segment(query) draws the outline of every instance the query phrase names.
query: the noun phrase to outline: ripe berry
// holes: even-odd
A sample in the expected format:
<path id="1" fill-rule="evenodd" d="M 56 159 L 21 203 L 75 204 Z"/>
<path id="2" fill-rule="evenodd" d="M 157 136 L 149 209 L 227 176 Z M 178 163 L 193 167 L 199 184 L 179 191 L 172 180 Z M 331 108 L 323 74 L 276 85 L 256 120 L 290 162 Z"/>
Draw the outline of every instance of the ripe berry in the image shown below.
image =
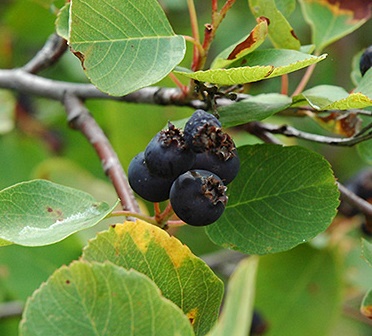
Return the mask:
<path id="1" fill-rule="evenodd" d="M 195 159 L 195 153 L 191 151 L 186 144 L 184 138 L 182 131 L 174 126 L 173 124 L 169 123 L 167 130 L 163 130 L 157 133 L 147 146 L 145 150 L 145 160 L 148 168 L 152 174 L 169 178 L 174 178 L 190 169 Z"/>
<path id="2" fill-rule="evenodd" d="M 170 192 L 170 201 L 175 214 L 182 220 L 188 224 L 195 226 L 204 226 L 215 222 L 222 214 L 227 203 L 226 188 L 218 176 L 206 170 L 191 170 L 179 176 L 172 185 Z"/>
<path id="3" fill-rule="evenodd" d="M 164 201 L 168 199 L 171 186 L 174 180 L 173 178 L 166 178 L 158 176 L 151 174 L 146 165 L 144 157 L 144 152 L 141 152 L 133 158 L 129 166 L 128 171 L 128 181 L 133 190 L 140 196 L 144 199 L 151 202 L 160 202 Z"/>
<path id="4" fill-rule="evenodd" d="M 360 69 L 360 71 L 362 75 L 363 76 L 372 65 L 372 45 L 365 50 L 360 59 L 360 65 L 359 63 Z"/>
<path id="5" fill-rule="evenodd" d="M 194 152 L 199 153 L 204 151 L 214 146 L 214 135 L 217 130 L 221 128 L 221 124 L 217 118 L 211 114 L 206 112 L 203 110 L 196 110 L 187 122 L 184 129 L 185 140 L 188 145 Z"/>
<path id="6" fill-rule="evenodd" d="M 211 150 L 196 154 L 196 157 L 194 165 L 193 164 L 192 169 L 201 169 L 210 171 L 219 176 L 225 185 L 229 184 L 236 176 L 238 174 L 240 166 L 240 162 L 238 154 L 236 148 L 231 150 L 231 156 L 230 154 L 225 161 L 226 156 L 221 155 L 219 150 Z"/>

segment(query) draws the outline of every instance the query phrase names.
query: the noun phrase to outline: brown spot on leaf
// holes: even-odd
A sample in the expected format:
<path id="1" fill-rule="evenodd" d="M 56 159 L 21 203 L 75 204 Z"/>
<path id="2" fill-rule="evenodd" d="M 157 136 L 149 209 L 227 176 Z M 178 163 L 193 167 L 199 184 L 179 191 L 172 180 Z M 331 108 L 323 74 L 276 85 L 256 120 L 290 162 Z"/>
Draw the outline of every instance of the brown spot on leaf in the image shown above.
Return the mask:
<path id="1" fill-rule="evenodd" d="M 191 324 L 194 325 L 196 317 L 197 317 L 198 309 L 196 308 L 191 309 L 187 314 L 186 314 Z"/>
<path id="2" fill-rule="evenodd" d="M 67 279 L 65 282 L 68 286 L 70 284 L 70 280 Z"/>
<path id="3" fill-rule="evenodd" d="M 229 55 L 226 60 L 231 60 L 235 59 L 238 54 L 244 50 L 248 49 L 249 48 L 258 40 L 259 36 L 257 36 L 258 32 L 257 31 L 257 26 L 256 26 L 245 40 L 237 45 Z M 262 16 L 257 18 L 257 23 L 265 22 L 268 26 L 270 22 L 268 18 Z"/>
<path id="4" fill-rule="evenodd" d="M 47 212 L 51 214 L 51 216 L 55 218 L 55 219 L 59 221 L 63 221 L 64 219 L 63 213 L 62 210 L 58 209 L 53 209 L 51 206 L 47 206 L 46 209 Z"/>
<path id="5" fill-rule="evenodd" d="M 85 71 L 86 69 L 84 65 L 85 57 L 81 52 L 76 51 L 71 48 L 71 50 L 76 57 L 81 61 L 81 62 L 82 67 Z"/>
<path id="6" fill-rule="evenodd" d="M 265 76 L 265 78 L 269 77 L 273 72 L 275 68 L 274 66 L 271 66 L 270 70 L 268 72 Z"/>
<path id="7" fill-rule="evenodd" d="M 290 31 L 290 32 L 293 37 L 298 40 L 298 38 L 293 29 Z"/>

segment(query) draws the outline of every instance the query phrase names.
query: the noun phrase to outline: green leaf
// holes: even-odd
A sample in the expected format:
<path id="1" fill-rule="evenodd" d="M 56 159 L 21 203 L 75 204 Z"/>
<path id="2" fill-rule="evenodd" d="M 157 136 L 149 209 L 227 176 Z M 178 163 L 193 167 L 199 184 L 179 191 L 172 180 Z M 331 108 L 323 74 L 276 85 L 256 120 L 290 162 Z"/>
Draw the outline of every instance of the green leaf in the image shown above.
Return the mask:
<path id="1" fill-rule="evenodd" d="M 342 264 L 336 252 L 329 249 L 320 250 L 304 244 L 290 251 L 273 255 L 265 256 L 260 258 L 257 279 L 255 308 L 262 314 L 269 327 L 265 336 L 299 336 L 330 335 L 330 331 L 340 311 L 343 288 L 343 281 Z"/>
<path id="2" fill-rule="evenodd" d="M 33 180 L 26 182 L 20 183 L 0 191 L 0 211 L 1 215 L 0 224 L 0 238 L 16 244 L 27 246 L 39 246 L 51 244 L 59 241 L 76 232 L 93 226 L 108 215 L 114 209 L 103 202 L 97 202 L 93 197 L 86 193 L 75 189 L 63 186 L 44 180 Z"/>
<path id="3" fill-rule="evenodd" d="M 371 243 L 364 239 L 362 239 L 362 256 L 368 264 L 372 267 L 372 243 Z"/>
<path id="4" fill-rule="evenodd" d="M 339 110 L 358 109 L 366 107 L 372 105 L 372 99 L 362 93 L 355 90 L 350 94 L 344 89 L 340 87 L 331 85 L 320 85 L 304 91 L 300 95 L 293 97 L 293 101 L 295 105 L 309 105 L 315 109 L 320 110 Z"/>
<path id="5" fill-rule="evenodd" d="M 343 1 L 337 2 L 329 0 L 299 0 L 305 20 L 310 24 L 312 31 L 312 43 L 316 45 L 316 50 L 320 53 L 325 47 L 347 35 L 353 32 L 367 21 L 370 16 L 370 3 L 367 1 Z"/>
<path id="6" fill-rule="evenodd" d="M 371 290 L 367 292 L 363 299 L 360 310 L 362 314 L 370 319 L 372 319 L 372 290 Z"/>
<path id="7" fill-rule="evenodd" d="M 262 120 L 276 113 L 284 110 L 291 105 L 292 99 L 285 95 L 273 93 L 262 94 L 245 99 L 233 104 L 219 108 L 218 111 L 222 125 L 225 127 L 230 127 L 240 125 L 252 121 Z"/>
<path id="8" fill-rule="evenodd" d="M 370 165 L 372 165 L 372 140 L 367 140 L 357 145 L 357 149 L 359 154 L 364 161 Z"/>
<path id="9" fill-rule="evenodd" d="M 55 244 L 39 247 L 27 247 L 16 245 L 9 246 L 5 248 L 0 248 L 0 264 L 3 271 L 0 277 L 0 284 L 5 287 L 7 293 L 7 297 L 16 300 L 26 301 L 29 296 L 39 287 L 42 282 L 47 280 L 50 275 L 57 269 L 63 265 L 66 265 L 80 257 L 83 245 L 80 239 L 75 235 Z"/>
<path id="10" fill-rule="evenodd" d="M 103 261 L 108 260 L 127 269 L 133 268 L 146 275 L 156 283 L 163 295 L 182 309 L 192 322 L 196 335 L 203 335 L 208 332 L 217 319 L 223 293 L 223 285 L 221 281 L 202 260 L 192 254 L 188 247 L 184 245 L 174 237 L 170 237 L 164 230 L 140 220 L 134 222 L 126 222 L 98 235 L 96 239 L 92 240 L 83 252 L 83 259 L 90 261 Z"/>
<path id="11" fill-rule="evenodd" d="M 68 40 L 69 34 L 69 19 L 70 3 L 66 3 L 60 10 L 58 13 L 56 21 L 56 30 L 57 34 L 66 40 Z"/>
<path id="12" fill-rule="evenodd" d="M 362 255 L 366 252 L 363 252 L 363 243 L 361 244 L 359 232 L 358 231 L 358 236 L 352 239 L 348 240 L 349 248 L 347 253 L 345 256 L 345 260 L 344 264 L 345 270 L 344 274 L 347 274 L 347 282 L 350 287 L 359 289 L 359 292 L 364 292 L 368 291 L 371 287 L 372 272 L 372 268 L 370 264 L 368 264 L 367 258 Z"/>
<path id="13" fill-rule="evenodd" d="M 365 49 L 363 49 L 353 56 L 352 61 L 351 68 L 351 72 L 350 76 L 353 84 L 356 86 L 357 86 L 362 79 L 363 78 L 361 74 L 359 65 L 360 63 L 360 59 Z"/>
<path id="14" fill-rule="evenodd" d="M 258 263 L 258 256 L 250 256 L 239 263 L 237 267 L 229 280 L 226 298 L 220 318 L 217 324 L 207 336 L 223 336 L 228 335 L 241 336 L 245 336 L 249 334 L 251 323 L 251 317 L 253 314 L 253 308 L 255 292 L 256 278 Z"/>
<path id="15" fill-rule="evenodd" d="M 193 72 L 179 71 L 175 71 L 175 73 L 181 74 L 189 78 L 195 79 L 202 82 L 208 82 L 223 85 L 231 85 L 248 83 L 270 78 L 278 76 L 298 70 L 325 59 L 325 54 L 318 57 L 292 50 L 286 50 L 267 49 L 263 50 L 257 50 L 231 64 L 229 69 L 213 69 L 202 71 Z M 248 64 L 250 66 L 242 66 Z"/>
<path id="16" fill-rule="evenodd" d="M 131 0 L 123 1 L 119 0 L 105 1 L 88 0 L 84 1 L 78 0 L 71 0 L 69 44 L 81 60 L 85 71 L 91 82 L 104 92 L 116 96 L 124 95 L 146 86 L 156 83 L 166 76 L 183 58 L 185 51 L 185 42 L 182 36 L 175 35 L 162 9 L 156 0 L 139 1 Z"/>
<path id="17" fill-rule="evenodd" d="M 259 17 L 263 16 L 268 18 L 270 23 L 269 26 L 269 36 L 273 44 L 277 48 L 299 50 L 301 46 L 300 42 L 295 34 L 293 29 L 288 22 L 282 13 L 277 9 L 275 0 L 249 0 L 249 5 L 254 16 Z"/>
<path id="18" fill-rule="evenodd" d="M 161 296 L 160 291 L 150 279 L 134 270 L 127 270 L 107 262 L 102 264 L 80 261 L 72 263 L 69 267 L 64 266 L 54 273 L 34 294 L 27 302 L 20 327 L 21 336 L 36 335 L 125 335 L 193 335 L 191 325 L 186 317 L 179 308 L 170 301 Z"/>
<path id="19" fill-rule="evenodd" d="M 275 0 L 275 4 L 278 10 L 287 18 L 293 13 L 296 7 L 296 0 Z"/>
<path id="20" fill-rule="evenodd" d="M 227 48 L 218 55 L 212 63 L 211 69 L 218 68 L 223 68 L 228 66 L 232 63 L 242 58 L 256 49 L 264 42 L 268 33 L 268 20 L 262 16 L 257 19 L 257 24 L 247 37 L 235 44 Z"/>
<path id="21" fill-rule="evenodd" d="M 339 193 L 329 163 L 320 155 L 301 147 L 286 147 L 266 144 L 240 147 L 238 150 L 241 161 L 240 171 L 237 177 L 229 186 L 228 190 L 229 200 L 224 213 L 219 220 L 206 228 L 207 233 L 213 242 L 224 247 L 251 254 L 263 254 L 274 253 L 290 249 L 299 244 L 308 241 L 327 228 L 336 214 Z"/>
<path id="22" fill-rule="evenodd" d="M 372 99 L 372 89 L 371 85 L 372 77 L 372 69 L 370 68 L 364 75 L 359 82 L 357 86 L 354 90 L 354 92 L 358 92 L 363 94 L 367 96 L 371 99 Z"/>

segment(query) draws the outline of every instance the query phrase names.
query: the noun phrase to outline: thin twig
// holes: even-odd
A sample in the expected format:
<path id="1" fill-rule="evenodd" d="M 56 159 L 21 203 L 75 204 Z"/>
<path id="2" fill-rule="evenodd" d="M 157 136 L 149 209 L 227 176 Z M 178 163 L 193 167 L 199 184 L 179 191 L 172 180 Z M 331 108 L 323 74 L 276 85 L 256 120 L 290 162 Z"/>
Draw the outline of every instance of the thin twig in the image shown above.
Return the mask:
<path id="1" fill-rule="evenodd" d="M 67 49 L 67 41 L 62 38 L 56 34 L 52 34 L 46 42 L 42 49 L 21 69 L 29 73 L 35 74 L 45 69 L 50 67 L 57 62 Z"/>
<path id="2" fill-rule="evenodd" d="M 262 140 L 263 142 L 268 143 L 282 145 L 282 142 L 280 141 L 270 133 L 267 131 L 262 127 L 262 123 L 258 122 L 251 122 L 242 126 L 244 130 Z"/>
<path id="3" fill-rule="evenodd" d="M 70 126 L 82 132 L 95 149 L 100 159 L 104 171 L 111 180 L 120 199 L 123 209 L 133 212 L 140 212 L 138 204 L 128 183 L 126 176 L 118 158 L 109 141 L 100 127 L 79 98 L 67 91 L 63 100 L 66 110 Z"/>
<path id="4" fill-rule="evenodd" d="M 21 69 L 14 69 L 12 70 L 0 70 L 0 88 L 9 89 L 24 93 L 38 96 L 63 102 L 65 92 L 69 92 L 77 97 L 81 99 L 100 99 L 120 101 L 134 103 L 157 105 L 172 105 L 189 107 L 197 109 L 200 108 L 206 108 L 206 103 L 197 99 L 190 100 L 180 88 L 173 88 L 150 86 L 136 91 L 127 95 L 119 97 L 111 96 L 98 90 L 93 84 L 87 84 L 73 83 L 48 79 L 28 73 Z M 222 98 L 217 100 L 217 106 L 225 106 L 235 103 L 229 99 Z M 247 94 L 237 94 L 237 101 L 247 98 Z"/>
<path id="5" fill-rule="evenodd" d="M 337 182 L 338 187 L 341 194 L 341 197 L 345 200 L 351 205 L 357 208 L 358 209 L 367 216 L 371 216 L 372 218 L 372 204 L 361 198 L 344 186 L 341 183 Z"/>
<path id="6" fill-rule="evenodd" d="M 357 136 L 361 136 L 363 134 L 367 132 L 371 129 L 372 129 L 372 123 L 368 124 L 368 125 L 364 127 L 359 131 L 355 134 L 355 138 Z"/>
<path id="7" fill-rule="evenodd" d="M 280 126 L 264 123 L 258 123 L 256 127 L 260 127 L 264 130 L 273 134 L 280 134 L 284 135 L 288 137 L 294 137 L 314 142 L 321 143 L 329 145 L 344 146 L 353 146 L 357 144 L 367 140 L 372 139 L 372 131 L 362 136 L 354 137 L 356 136 L 345 138 L 339 138 L 331 137 L 309 133 L 298 130 L 292 126 L 284 125 Z"/>
<path id="8" fill-rule="evenodd" d="M 195 7 L 194 0 L 187 0 L 188 9 L 189 11 L 190 21 L 192 32 L 193 39 L 198 43 L 194 44 L 193 51 L 193 59 L 192 63 L 191 68 L 194 72 L 195 68 L 196 63 L 197 64 L 201 54 L 201 51 L 203 54 L 204 50 L 202 51 L 198 48 L 198 44 L 200 45 L 200 40 L 197 15 Z"/>
<path id="9" fill-rule="evenodd" d="M 212 1 L 212 23 L 205 24 L 204 37 L 203 43 L 202 43 L 204 51 L 204 55 L 200 55 L 198 62 L 194 66 L 194 71 L 202 69 L 204 66 L 207 58 L 208 52 L 214 39 L 216 33 L 219 26 L 225 17 L 227 13 L 232 7 L 236 0 L 227 0 L 219 12 L 217 12 L 217 1 Z"/>
<path id="10" fill-rule="evenodd" d="M 19 317 L 22 315 L 23 311 L 24 305 L 22 302 L 18 301 L 13 301 L 9 302 L 4 302 L 0 304 L 0 319 L 10 318 L 15 317 Z"/>

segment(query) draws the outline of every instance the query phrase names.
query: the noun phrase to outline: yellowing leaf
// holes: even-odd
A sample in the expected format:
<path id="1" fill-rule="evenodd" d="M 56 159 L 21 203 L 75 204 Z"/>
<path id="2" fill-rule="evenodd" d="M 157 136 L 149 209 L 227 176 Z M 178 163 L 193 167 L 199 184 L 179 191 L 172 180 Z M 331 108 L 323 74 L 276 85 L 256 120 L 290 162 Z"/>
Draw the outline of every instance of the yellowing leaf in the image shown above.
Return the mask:
<path id="1" fill-rule="evenodd" d="M 127 222 L 119 224 L 105 232 L 98 234 L 96 239 L 90 241 L 89 245 L 84 249 L 83 258 L 89 261 L 103 261 L 108 260 L 127 269 L 134 269 L 146 275 L 156 283 L 164 296 L 179 306 L 190 319 L 197 335 L 203 335 L 207 333 L 217 319 L 223 292 L 223 284 L 203 261 L 191 253 L 188 247 L 182 244 L 177 238 L 169 236 L 167 232 L 155 226 L 140 220 L 134 222 Z"/>
<path id="2" fill-rule="evenodd" d="M 344 89 L 340 87 L 329 85 L 320 85 L 302 92 L 300 95 L 293 97 L 294 104 L 298 104 L 302 100 L 304 100 L 312 107 L 318 110 L 343 110 L 363 108 L 372 105 L 372 99 L 363 93 L 359 92 L 354 92 L 350 94 Z"/>
<path id="3" fill-rule="evenodd" d="M 349 1 L 313 0 L 300 0 L 302 11 L 307 22 L 311 25 L 312 31 L 312 39 L 318 52 L 322 50 L 330 44 L 352 32 L 358 28 L 367 21 L 370 16 L 370 1 Z"/>
<path id="4" fill-rule="evenodd" d="M 231 64 L 229 69 L 212 69 L 203 71 L 191 72 L 187 72 L 175 71 L 175 73 L 181 74 L 189 78 L 195 79 L 202 82 L 208 82 L 223 85 L 231 85 L 248 83 L 270 78 L 278 76 L 298 70 L 325 59 L 325 54 L 318 57 L 292 50 L 285 50 L 267 49 L 265 50 L 258 50 L 253 52 Z"/>

